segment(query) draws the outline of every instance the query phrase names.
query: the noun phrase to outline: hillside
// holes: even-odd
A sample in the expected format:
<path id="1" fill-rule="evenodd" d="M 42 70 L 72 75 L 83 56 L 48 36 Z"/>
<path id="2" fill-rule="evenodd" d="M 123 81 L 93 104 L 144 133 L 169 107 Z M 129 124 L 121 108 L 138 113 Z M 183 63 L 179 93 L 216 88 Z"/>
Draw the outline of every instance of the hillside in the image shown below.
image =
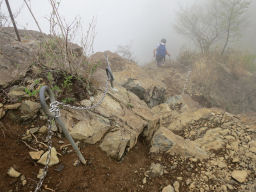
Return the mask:
<path id="1" fill-rule="evenodd" d="M 0 97 L 0 173 L 0 187 L 1 191 L 17 192 L 34 191 L 42 175 L 42 171 L 46 162 L 49 143 L 49 137 L 48 116 L 43 112 L 38 95 L 39 89 L 46 84 L 54 90 L 58 101 L 75 106 L 92 106 L 103 97 L 103 102 L 95 108 L 88 110 L 76 110 L 66 106 L 60 106 L 60 115 L 70 134 L 74 139 L 86 161 L 85 166 L 80 162 L 74 150 L 65 137 L 60 126 L 54 123 L 51 125 L 52 135 L 52 149 L 49 164 L 49 169 L 41 187 L 42 191 L 70 192 L 83 191 L 108 192 L 112 191 L 173 192 L 239 191 L 256 192 L 256 121 L 254 100 L 255 94 L 248 94 L 247 103 L 235 101 L 239 98 L 239 93 L 234 94 L 230 92 L 234 87 L 233 82 L 242 82 L 236 85 L 246 93 L 254 88 L 253 80 L 254 74 L 246 75 L 239 79 L 235 78 L 222 67 L 219 79 L 214 82 L 210 94 L 200 90 L 201 86 L 198 82 L 198 68 L 189 67 L 184 67 L 183 63 L 168 64 L 161 68 L 151 65 L 142 67 L 109 51 L 105 52 L 108 56 L 114 77 L 114 88 L 105 89 L 106 75 L 105 71 L 106 61 L 103 53 L 97 53 L 88 58 L 88 63 L 96 68 L 85 66 L 80 68 L 76 78 L 69 73 L 69 66 L 50 65 L 41 46 L 52 37 L 32 31 L 21 31 L 22 42 L 16 42 L 11 28 L 1 28 L 0 33 Z M 80 48 L 74 44 L 69 45 L 79 56 Z M 54 56 L 58 56 L 58 47 L 53 47 L 56 52 Z M 244 86 L 242 79 L 246 79 L 248 87 Z M 240 110 L 247 107 L 247 111 Z"/>

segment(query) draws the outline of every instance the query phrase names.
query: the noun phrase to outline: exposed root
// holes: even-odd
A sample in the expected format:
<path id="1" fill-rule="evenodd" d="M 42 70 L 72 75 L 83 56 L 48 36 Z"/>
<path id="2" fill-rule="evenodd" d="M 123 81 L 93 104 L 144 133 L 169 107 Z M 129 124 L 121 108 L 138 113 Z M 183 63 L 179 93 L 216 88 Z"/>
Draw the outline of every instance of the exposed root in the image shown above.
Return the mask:
<path id="1" fill-rule="evenodd" d="M 24 141 L 22 141 L 28 148 L 34 151 L 39 151 L 39 150 L 32 147 Z"/>

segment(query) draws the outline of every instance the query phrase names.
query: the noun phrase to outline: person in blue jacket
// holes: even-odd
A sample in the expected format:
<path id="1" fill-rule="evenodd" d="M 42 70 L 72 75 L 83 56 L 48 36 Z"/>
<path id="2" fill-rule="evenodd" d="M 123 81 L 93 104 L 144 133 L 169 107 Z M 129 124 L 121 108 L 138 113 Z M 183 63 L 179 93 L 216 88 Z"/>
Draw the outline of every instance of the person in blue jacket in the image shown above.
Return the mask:
<path id="1" fill-rule="evenodd" d="M 154 48 L 154 57 L 156 58 L 156 62 L 157 66 L 161 67 L 159 66 L 162 66 L 165 62 L 165 58 L 167 54 L 170 58 L 170 55 L 167 50 L 166 47 L 166 39 L 162 39 L 159 45 L 155 50 Z"/>

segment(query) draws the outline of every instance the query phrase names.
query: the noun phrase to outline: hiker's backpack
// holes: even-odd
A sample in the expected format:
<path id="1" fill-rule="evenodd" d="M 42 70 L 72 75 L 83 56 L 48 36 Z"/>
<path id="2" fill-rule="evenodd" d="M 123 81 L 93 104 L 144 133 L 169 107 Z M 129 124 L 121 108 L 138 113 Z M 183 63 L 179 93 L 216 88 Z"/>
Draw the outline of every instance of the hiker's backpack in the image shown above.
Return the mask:
<path id="1" fill-rule="evenodd" d="M 166 49 L 165 45 L 161 44 L 160 44 L 157 49 L 156 54 L 158 56 L 165 56 L 166 54 Z"/>

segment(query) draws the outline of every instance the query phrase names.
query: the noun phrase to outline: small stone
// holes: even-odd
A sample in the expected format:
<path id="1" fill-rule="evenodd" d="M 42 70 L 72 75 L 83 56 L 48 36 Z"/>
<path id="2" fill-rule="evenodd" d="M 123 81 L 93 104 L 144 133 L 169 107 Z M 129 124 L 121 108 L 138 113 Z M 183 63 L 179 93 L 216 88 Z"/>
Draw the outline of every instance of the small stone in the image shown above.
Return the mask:
<path id="1" fill-rule="evenodd" d="M 37 127 L 35 128 L 28 129 L 30 130 L 28 131 L 32 134 L 34 134 L 38 132 L 39 130 L 39 128 Z"/>
<path id="2" fill-rule="evenodd" d="M 11 110 L 18 109 L 21 105 L 21 103 L 18 103 L 14 104 L 6 105 L 3 107 L 7 110 Z"/>
<path id="3" fill-rule="evenodd" d="M 162 189 L 162 192 L 174 192 L 174 188 L 170 185 L 167 186 Z"/>
<path id="4" fill-rule="evenodd" d="M 39 133 L 46 133 L 47 131 L 47 127 L 46 126 L 42 126 L 41 128 L 40 126 Z"/>
<path id="5" fill-rule="evenodd" d="M 245 182 L 248 174 L 249 173 L 245 170 L 234 170 L 231 175 L 232 177 L 232 178 L 241 183 Z"/>
<path id="6" fill-rule="evenodd" d="M 22 137 L 22 140 L 25 141 L 31 141 L 32 139 L 32 135 L 30 134 L 28 135 L 26 135 Z"/>
<path id="7" fill-rule="evenodd" d="M 145 176 L 142 182 L 144 183 L 142 184 L 146 184 L 147 180 Z"/>
<path id="8" fill-rule="evenodd" d="M 222 185 L 221 188 L 221 189 L 223 192 L 227 192 L 228 190 L 227 191 L 227 186 L 226 185 Z"/>
<path id="9" fill-rule="evenodd" d="M 236 157 L 232 159 L 232 160 L 233 163 L 237 163 L 241 160 L 237 157 Z"/>
<path id="10" fill-rule="evenodd" d="M 175 190 L 175 192 L 179 192 L 179 189 L 180 185 L 178 181 L 175 181 L 173 185 Z"/>
<path id="11" fill-rule="evenodd" d="M 55 148 L 53 147 L 51 150 L 51 157 L 50 159 L 49 166 L 55 165 L 59 163 L 59 160 L 57 156 L 57 152 Z M 43 154 L 38 162 L 39 163 L 45 165 L 46 165 L 47 155 L 48 157 L 48 151 Z"/>
<path id="12" fill-rule="evenodd" d="M 74 161 L 73 166 L 77 167 L 80 163 L 80 161 L 79 160 L 75 160 L 75 163 Z"/>
<path id="13" fill-rule="evenodd" d="M 45 151 L 42 150 L 38 151 L 35 152 L 33 151 L 34 152 L 29 152 L 30 157 L 34 160 L 39 160 L 42 155 L 44 152 Z"/>
<path id="14" fill-rule="evenodd" d="M 183 178 L 181 177 L 177 177 L 177 180 L 182 181 Z"/>
<path id="15" fill-rule="evenodd" d="M 20 176 L 21 174 L 21 173 L 17 171 L 12 167 L 10 167 L 7 173 L 10 177 L 12 177 L 16 178 Z"/>
<path id="16" fill-rule="evenodd" d="M 37 178 L 40 179 L 43 177 L 43 173 L 44 169 L 39 169 L 39 174 L 38 172 Z"/>
<path id="17" fill-rule="evenodd" d="M 60 144 L 64 144 L 64 141 L 60 140 L 57 142 Z"/>
<path id="18" fill-rule="evenodd" d="M 20 179 L 21 179 L 21 182 L 23 186 L 25 186 L 27 182 L 24 175 L 22 175 Z"/>
<path id="19" fill-rule="evenodd" d="M 228 184 L 227 183 L 227 188 L 231 190 L 235 189 L 234 188 L 232 185 Z"/>
<path id="20" fill-rule="evenodd" d="M 158 163 L 154 164 L 156 163 L 152 163 L 150 167 L 150 172 L 153 177 L 160 176 L 162 176 L 164 172 L 164 167 L 160 164 Z"/>

